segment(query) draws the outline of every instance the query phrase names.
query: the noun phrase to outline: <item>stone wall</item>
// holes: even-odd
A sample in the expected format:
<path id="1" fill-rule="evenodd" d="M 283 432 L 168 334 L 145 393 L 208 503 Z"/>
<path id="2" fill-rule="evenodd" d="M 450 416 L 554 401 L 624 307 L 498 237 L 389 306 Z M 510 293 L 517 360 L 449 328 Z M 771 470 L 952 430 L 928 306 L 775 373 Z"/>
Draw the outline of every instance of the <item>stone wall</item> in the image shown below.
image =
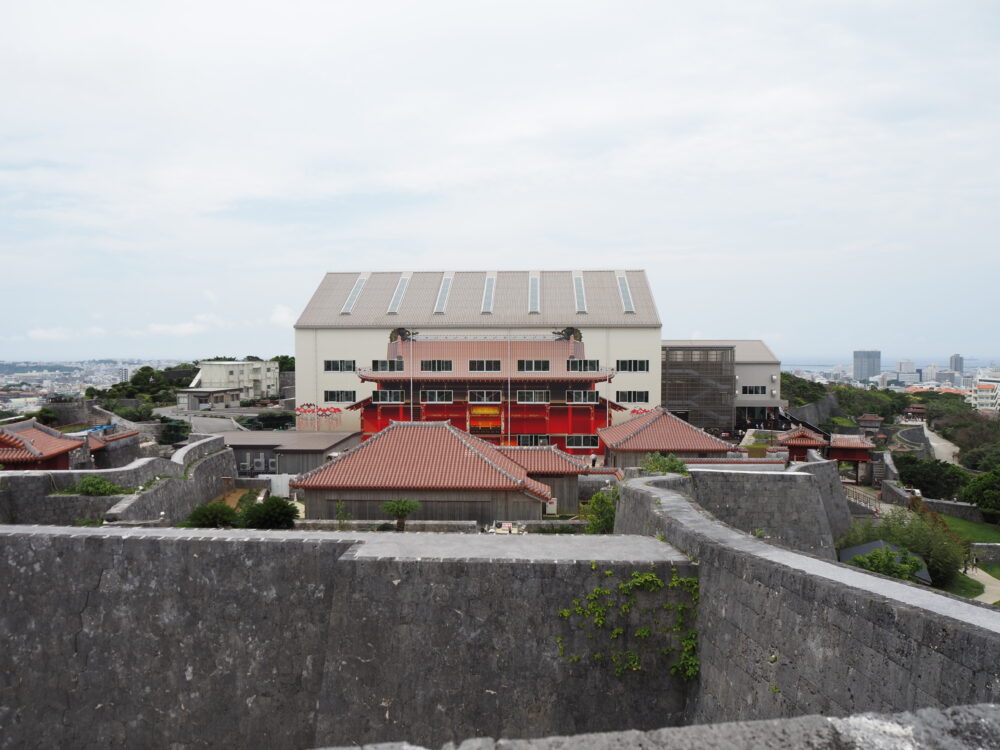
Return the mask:
<path id="1" fill-rule="evenodd" d="M 923 498 L 924 506 L 930 510 L 942 514 L 956 517 L 970 521 L 980 523 L 984 521 L 982 513 L 978 506 L 972 504 L 927 498 Z"/>
<path id="2" fill-rule="evenodd" d="M 705 515 L 687 494 L 691 484 L 676 477 L 632 480 L 623 486 L 615 533 L 662 535 L 669 543 L 698 561 L 701 597 L 697 622 L 701 664 L 700 684 L 688 708 L 690 722 L 697 723 L 787 717 L 810 714 L 843 715 L 861 711 L 887 711 L 1000 701 L 1000 617 L 994 608 L 774 546 L 726 526 Z"/>
<path id="3" fill-rule="evenodd" d="M 693 470 L 690 477 L 699 505 L 720 520 L 747 533 L 763 536 L 793 548 L 813 553 L 829 559 L 835 559 L 834 541 L 816 477 L 809 473 L 791 472 L 781 473 Z"/>
<path id="4" fill-rule="evenodd" d="M 133 422 L 123 418 L 99 406 L 94 402 L 88 401 L 88 408 L 94 416 L 105 422 L 117 425 L 124 430 L 138 430 L 142 435 L 143 440 L 158 441 L 164 425 L 159 421 L 151 422 Z"/>
<path id="5" fill-rule="evenodd" d="M 1000 544 L 996 543 L 971 543 L 971 549 L 972 553 L 977 556 L 980 562 L 1000 562 Z"/>
<path id="6" fill-rule="evenodd" d="M 787 408 L 786 412 L 798 420 L 807 422 L 817 427 L 821 424 L 827 422 L 833 416 L 845 416 L 835 395 L 831 393 L 818 401 L 799 407 Z"/>
<path id="7" fill-rule="evenodd" d="M 825 460 L 816 452 L 812 450 L 808 452 L 809 463 L 795 464 L 794 471 L 811 474 L 816 480 L 816 484 L 834 541 L 838 539 L 849 531 L 852 525 L 851 513 L 847 504 L 847 499 L 840 478 L 837 461 Z"/>
<path id="8" fill-rule="evenodd" d="M 44 407 L 50 409 L 57 417 L 60 425 L 86 424 L 88 421 L 88 413 L 85 404 L 81 399 L 77 401 L 57 402 L 52 402 L 43 404 Z"/>
<path id="9" fill-rule="evenodd" d="M 556 637 L 583 638 L 557 612 L 596 585 L 613 586 L 636 570 L 692 576 L 696 567 L 666 544 L 646 538 L 508 537 L 452 535 L 90 528 L 0 527 L 0 630 L 6 637 L 0 653 L 0 678 L 0 747 L 138 748 L 149 747 L 284 749 L 408 739 L 432 746 L 477 735 L 526 737 L 676 725 L 682 720 L 688 687 L 661 663 L 620 678 L 592 660 L 571 664 L 559 655 Z M 664 603 L 680 603 L 687 596 L 663 590 Z"/>
<path id="10" fill-rule="evenodd" d="M 553 737 L 531 740 L 510 740 L 476 739 L 460 745 L 458 750 L 568 750 L 573 747 L 588 750 L 622 750 L 626 748 L 656 748 L 680 750 L 758 749 L 765 750 L 842 750 L 855 749 L 914 750 L 918 748 L 935 748 L 951 750 L 982 750 L 989 747 L 1000 747 L 1000 706 L 984 704 L 943 709 L 923 709 L 912 713 L 888 714 L 865 714 L 836 719 L 819 716 L 660 729 L 648 732 L 637 731 L 591 734 L 572 737 Z M 427 750 L 408 743 L 392 743 L 378 746 L 378 750 Z M 357 746 L 325 749 L 326 750 L 358 750 Z"/>

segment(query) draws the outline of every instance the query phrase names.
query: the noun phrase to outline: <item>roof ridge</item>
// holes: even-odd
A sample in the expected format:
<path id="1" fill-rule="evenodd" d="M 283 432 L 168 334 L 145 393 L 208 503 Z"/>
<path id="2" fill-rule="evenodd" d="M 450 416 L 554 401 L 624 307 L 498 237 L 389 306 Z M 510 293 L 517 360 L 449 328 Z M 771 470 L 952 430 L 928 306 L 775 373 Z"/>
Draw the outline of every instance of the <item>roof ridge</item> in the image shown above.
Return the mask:
<path id="1" fill-rule="evenodd" d="M 489 465 L 506 477 L 516 485 L 521 486 L 524 484 L 524 480 L 520 480 L 515 477 L 498 465 L 474 446 L 468 443 L 463 436 L 474 439 L 492 447 L 492 445 L 460 430 L 447 422 L 443 422 L 447 429 L 465 445 Z"/>
<path id="2" fill-rule="evenodd" d="M 658 412 L 662 414 L 662 407 L 658 406 L 648 413 L 639 415 L 635 419 L 636 421 L 640 420 L 647 416 L 650 417 L 645 423 L 640 425 L 625 437 L 612 445 L 618 445 L 626 440 L 637 436 L 650 427 L 655 422 L 658 417 Z M 627 422 L 622 424 L 629 424 Z"/>

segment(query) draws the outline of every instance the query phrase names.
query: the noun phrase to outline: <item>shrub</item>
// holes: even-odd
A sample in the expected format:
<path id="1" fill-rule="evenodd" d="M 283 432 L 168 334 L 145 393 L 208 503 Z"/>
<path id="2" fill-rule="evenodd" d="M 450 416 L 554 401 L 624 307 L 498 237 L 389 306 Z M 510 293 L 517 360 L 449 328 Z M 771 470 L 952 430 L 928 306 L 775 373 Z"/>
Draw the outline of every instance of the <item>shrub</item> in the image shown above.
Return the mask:
<path id="1" fill-rule="evenodd" d="M 976 477 L 964 488 L 961 498 L 964 502 L 973 503 L 985 511 L 1000 511 L 1000 469 L 996 469 Z"/>
<path id="2" fill-rule="evenodd" d="M 960 538 L 948 529 L 938 516 L 922 509 L 918 512 L 910 512 L 897 508 L 885 516 L 881 524 L 875 527 L 870 520 L 856 525 L 837 543 L 840 549 L 881 539 L 922 557 L 926 564 L 934 586 L 940 588 L 947 586 L 957 575 L 966 556 L 965 546 Z"/>
<path id="3" fill-rule="evenodd" d="M 283 498 L 272 496 L 262 503 L 254 503 L 246 507 L 240 518 L 240 525 L 245 528 L 262 529 L 294 529 L 294 521 L 298 516 L 298 509 L 295 504 Z"/>
<path id="4" fill-rule="evenodd" d="M 665 457 L 659 453 L 648 453 L 643 457 L 642 468 L 646 471 L 663 474 L 671 473 L 687 475 L 689 474 L 686 464 L 672 453 Z"/>
<path id="5" fill-rule="evenodd" d="M 588 522 L 585 533 L 590 534 L 611 534 L 613 531 L 617 504 L 619 500 L 619 487 L 616 485 L 607 490 L 602 490 L 593 494 L 585 509 L 581 514 Z"/>
<path id="6" fill-rule="evenodd" d="M 905 454 L 898 454 L 893 458 L 903 484 L 919 488 L 924 496 L 932 498 L 949 499 L 956 495 L 969 480 L 970 474 L 960 467 L 937 459 L 922 460 L 914 456 Z"/>
<path id="7" fill-rule="evenodd" d="M 850 560 L 850 564 L 863 569 L 900 579 L 909 580 L 923 567 L 921 561 L 904 550 L 895 550 L 889 547 L 873 550 L 873 551 L 865 555 L 856 555 Z"/>
<path id="8" fill-rule="evenodd" d="M 113 495 L 126 494 L 127 490 L 103 478 L 95 476 L 88 476 L 80 480 L 72 489 L 74 493 L 90 496 L 108 496 Z"/>
<path id="9" fill-rule="evenodd" d="M 225 528 L 235 526 L 239 518 L 237 511 L 224 503 L 217 501 L 198 506 L 192 511 L 188 518 L 181 526 L 188 528 Z"/>
<path id="10" fill-rule="evenodd" d="M 190 433 L 190 425 L 185 421 L 161 417 L 161 421 L 164 426 L 160 434 L 158 441 L 160 444 L 169 445 L 180 442 L 186 439 Z"/>
<path id="11" fill-rule="evenodd" d="M 383 503 L 381 507 L 384 512 L 396 520 L 396 530 L 400 532 L 404 531 L 406 518 L 413 513 L 419 511 L 421 504 L 417 501 L 410 499 L 402 498 Z"/>

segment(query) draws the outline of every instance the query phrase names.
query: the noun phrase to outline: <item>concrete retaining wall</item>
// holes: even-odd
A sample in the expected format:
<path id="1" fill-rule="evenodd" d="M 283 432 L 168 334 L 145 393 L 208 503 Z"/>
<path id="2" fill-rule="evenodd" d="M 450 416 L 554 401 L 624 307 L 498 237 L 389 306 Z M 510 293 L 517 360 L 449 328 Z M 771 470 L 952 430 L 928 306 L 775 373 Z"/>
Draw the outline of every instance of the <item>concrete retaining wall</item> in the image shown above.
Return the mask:
<path id="1" fill-rule="evenodd" d="M 978 506 L 966 503 L 941 500 L 927 498 L 923 498 L 924 505 L 930 510 L 942 514 L 952 516 L 973 522 L 982 523 L 984 519 L 981 511 Z"/>
<path id="2" fill-rule="evenodd" d="M 835 559 L 834 541 L 816 477 L 808 473 L 790 472 L 780 474 L 761 472 L 734 472 L 693 470 L 690 477 L 699 505 L 720 520 L 747 533 L 763 536 L 799 550 L 807 551 L 831 559 Z"/>
<path id="3" fill-rule="evenodd" d="M 0 630 L 6 637 L 0 653 L 0 678 L 0 747 L 145 748 L 299 748 L 408 739 L 432 746 L 473 736 L 526 737 L 676 725 L 682 718 L 688 688 L 660 662 L 620 678 L 591 661 L 569 664 L 559 654 L 556 637 L 565 637 L 575 649 L 581 637 L 557 612 L 597 585 L 613 586 L 636 570 L 650 570 L 669 581 L 673 571 L 692 576 L 695 566 L 664 543 L 642 538 L 527 537 L 148 529 L 5 527 L 0 528 Z M 681 603 L 687 596 L 663 589 L 663 603 Z"/>
<path id="4" fill-rule="evenodd" d="M 725 526 L 705 515 L 689 497 L 691 483 L 677 476 L 658 479 L 636 479 L 623 486 L 616 522 L 616 533 L 663 535 L 669 543 L 698 560 L 701 592 L 698 621 L 701 668 L 700 684 L 689 706 L 689 719 L 695 723 L 772 718 L 812 714 L 841 715 L 870 710 L 887 711 L 1000 701 L 1000 614 L 993 608 L 777 547 Z"/>
<path id="5" fill-rule="evenodd" d="M 980 562 L 1000 562 L 1000 544 L 994 543 L 971 543 L 971 550 L 978 558 Z"/>

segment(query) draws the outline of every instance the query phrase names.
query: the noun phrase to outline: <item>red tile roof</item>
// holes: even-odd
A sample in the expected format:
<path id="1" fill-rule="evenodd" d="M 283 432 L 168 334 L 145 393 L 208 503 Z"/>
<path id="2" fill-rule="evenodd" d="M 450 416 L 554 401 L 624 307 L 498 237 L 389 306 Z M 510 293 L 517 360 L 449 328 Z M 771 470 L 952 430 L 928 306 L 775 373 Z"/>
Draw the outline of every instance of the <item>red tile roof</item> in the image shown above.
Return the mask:
<path id="1" fill-rule="evenodd" d="M 831 448 L 862 449 L 874 449 L 874 443 L 860 435 L 855 435 L 833 434 L 831 437 Z"/>
<path id="2" fill-rule="evenodd" d="M 617 467 L 592 467 L 588 460 L 567 453 L 554 446 L 522 447 L 517 446 L 502 446 L 499 450 L 524 468 L 530 474 L 555 475 L 604 474 L 622 474 Z"/>
<path id="3" fill-rule="evenodd" d="M 828 443 L 822 436 L 805 427 L 800 425 L 800 426 L 780 434 L 777 439 L 778 444 L 782 446 L 800 446 L 811 447 L 826 446 Z"/>
<path id="4" fill-rule="evenodd" d="M 494 490 L 523 492 L 541 500 L 549 499 L 552 493 L 546 485 L 528 477 L 526 470 L 491 444 L 443 422 L 395 422 L 368 440 L 320 467 L 300 476 L 291 486 L 306 489 L 355 489 Z"/>
<path id="5" fill-rule="evenodd" d="M 118 432 L 111 434 L 107 434 L 95 432 L 91 432 L 87 434 L 88 444 L 91 452 L 97 451 L 106 448 L 108 443 L 114 442 L 125 438 L 134 436 L 140 433 L 136 430 L 130 430 L 128 431 Z"/>
<path id="6" fill-rule="evenodd" d="M 725 453 L 734 449 L 732 445 L 715 437 L 669 413 L 659 406 L 651 411 L 614 426 L 598 429 L 598 434 L 606 445 L 617 451 L 676 453 L 685 452 Z"/>
<path id="7" fill-rule="evenodd" d="M 0 464 L 31 463 L 51 458 L 81 447 L 83 440 L 67 437 L 55 430 L 32 420 L 0 426 Z"/>
<path id="8" fill-rule="evenodd" d="M 881 422 L 885 419 L 879 415 L 866 413 L 862 415 L 857 418 L 858 422 L 865 421 L 876 421 Z"/>

